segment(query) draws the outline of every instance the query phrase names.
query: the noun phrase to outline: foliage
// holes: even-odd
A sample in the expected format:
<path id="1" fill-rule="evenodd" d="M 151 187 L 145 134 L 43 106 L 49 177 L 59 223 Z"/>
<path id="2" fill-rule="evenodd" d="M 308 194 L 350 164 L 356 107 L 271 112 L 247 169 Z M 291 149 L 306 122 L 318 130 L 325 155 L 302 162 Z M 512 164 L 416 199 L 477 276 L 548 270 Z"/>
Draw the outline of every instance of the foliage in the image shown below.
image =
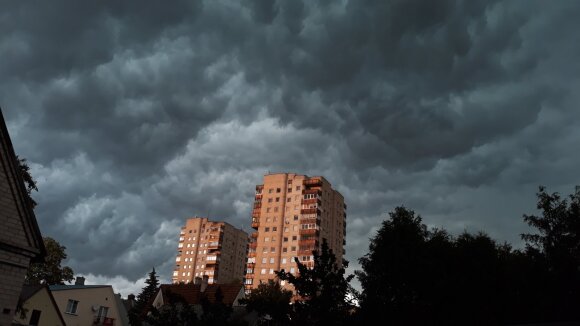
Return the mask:
<path id="1" fill-rule="evenodd" d="M 20 172 L 25 184 L 29 201 L 32 208 L 34 208 L 37 206 L 37 202 L 33 199 L 31 195 L 33 190 L 38 191 L 37 185 L 30 172 L 30 169 L 27 163 L 27 160 L 18 156 L 16 156 L 17 161 L 19 166 Z"/>
<path id="2" fill-rule="evenodd" d="M 223 303 L 223 294 L 220 288 L 218 288 L 215 294 L 215 302 L 213 303 L 210 302 L 207 297 L 203 297 L 201 301 L 203 312 L 201 319 L 202 325 L 212 326 L 215 325 L 227 325 L 232 312 L 232 308 Z"/>
<path id="3" fill-rule="evenodd" d="M 528 254 L 537 257 L 536 261 L 543 263 L 546 271 L 542 280 L 543 284 L 549 284 L 549 287 L 544 289 L 545 295 L 551 298 L 550 303 L 555 313 L 565 319 L 580 318 L 577 307 L 580 306 L 580 193 L 570 195 L 568 199 L 564 199 L 557 193 L 547 194 L 545 187 L 539 186 L 537 208 L 542 211 L 540 216 L 528 215 L 523 216 L 525 222 L 536 229 L 537 233 L 522 234 L 522 239 L 526 241 Z"/>
<path id="4" fill-rule="evenodd" d="M 251 293 L 247 298 L 242 300 L 241 304 L 246 304 L 247 312 L 256 311 L 258 314 L 259 321 L 265 325 L 267 321 L 269 325 L 284 325 L 289 321 L 290 305 L 290 301 L 292 297 L 292 292 L 284 289 L 277 283 L 273 281 L 269 281 L 268 283 L 262 283 L 255 289 Z"/>
<path id="5" fill-rule="evenodd" d="M 147 285 L 143 288 L 141 292 L 137 297 L 136 303 L 134 307 L 128 312 L 130 324 L 134 326 L 142 325 L 142 322 L 145 318 L 147 311 L 150 307 L 150 305 L 159 288 L 159 282 L 156 273 L 155 268 L 153 268 L 149 275 L 148 279 L 144 281 Z"/>
<path id="6" fill-rule="evenodd" d="M 64 282 L 71 282 L 74 278 L 73 270 L 67 266 L 62 267 L 61 262 L 67 258 L 67 254 L 65 253 L 66 247 L 62 245 L 52 238 L 48 237 L 43 238 L 47 253 L 44 262 L 31 264 L 26 276 L 26 284 L 46 284 L 51 285 L 60 284 L 64 284 Z"/>
<path id="7" fill-rule="evenodd" d="M 183 326 L 198 325 L 199 323 L 195 312 L 193 306 L 189 305 L 183 297 L 169 292 L 166 294 L 169 299 L 169 303 L 157 309 L 152 307 L 150 311 L 145 318 L 146 324 L 153 326 Z"/>
<path id="8" fill-rule="evenodd" d="M 404 207 L 397 207 L 382 224 L 375 237 L 371 239 L 368 253 L 359 260 L 363 269 L 356 272 L 363 289 L 360 302 L 363 319 L 370 321 L 379 318 L 392 324 L 420 324 L 424 325 L 453 324 L 503 324 L 547 320 L 551 318 L 547 310 L 544 284 L 545 274 L 542 268 L 542 256 L 514 250 L 508 244 L 498 244 L 484 233 L 471 234 L 466 232 L 456 237 L 449 235 L 445 230 L 437 229 L 428 230 L 415 212 Z"/>
<path id="9" fill-rule="evenodd" d="M 340 267 L 336 262 L 336 256 L 328 246 L 326 239 L 323 239 L 320 253 L 313 251 L 314 262 L 313 269 L 308 267 L 295 258 L 299 275 L 296 276 L 283 270 L 277 273 L 278 279 L 287 281 L 293 285 L 300 299 L 295 301 L 291 317 L 293 324 L 308 325 L 341 325 L 346 323 L 353 304 L 349 301 L 349 283 L 354 276 L 350 275 L 345 277 L 345 270 L 348 266 L 348 262 L 344 259 Z"/>

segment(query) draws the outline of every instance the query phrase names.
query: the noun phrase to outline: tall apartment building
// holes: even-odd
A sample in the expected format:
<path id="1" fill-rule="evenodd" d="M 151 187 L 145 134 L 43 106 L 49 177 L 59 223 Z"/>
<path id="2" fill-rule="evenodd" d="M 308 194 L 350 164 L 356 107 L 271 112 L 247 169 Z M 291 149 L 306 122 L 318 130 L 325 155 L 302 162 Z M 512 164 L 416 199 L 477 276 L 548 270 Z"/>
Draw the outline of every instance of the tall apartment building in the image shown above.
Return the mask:
<path id="1" fill-rule="evenodd" d="M 245 287 L 247 292 L 257 287 L 260 283 L 275 279 L 274 271 L 284 270 L 296 274 L 297 268 L 293 257 L 298 257 L 300 261 L 310 267 L 314 265 L 312 251 L 319 249 L 323 239 L 326 239 L 329 246 L 337 256 L 337 260 L 340 265 L 344 254 L 346 227 L 346 207 L 343 196 L 337 191 L 333 189 L 330 183 L 322 176 L 312 177 L 291 173 L 265 174 L 262 185 L 256 185 L 255 201 L 252 216 L 252 226 L 256 231 L 251 234 L 246 270 Z"/>
<path id="2" fill-rule="evenodd" d="M 245 272 L 245 261 L 248 245 L 248 234 L 242 230 L 236 228 L 226 222 L 213 222 L 201 217 L 187 219 L 185 226 L 181 228 L 175 267 L 172 279 L 172 283 L 192 283 L 196 277 L 208 276 L 208 284 L 219 283 L 223 284 L 243 281 Z"/>

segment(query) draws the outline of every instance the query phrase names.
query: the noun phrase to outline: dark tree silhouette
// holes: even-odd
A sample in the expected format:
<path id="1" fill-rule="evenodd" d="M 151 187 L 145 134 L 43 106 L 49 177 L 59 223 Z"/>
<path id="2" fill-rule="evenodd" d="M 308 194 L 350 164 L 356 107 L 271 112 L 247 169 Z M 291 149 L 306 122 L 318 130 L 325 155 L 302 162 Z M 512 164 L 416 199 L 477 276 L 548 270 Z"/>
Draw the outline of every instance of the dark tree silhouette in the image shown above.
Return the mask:
<path id="1" fill-rule="evenodd" d="M 248 312 L 255 311 L 257 312 L 260 324 L 275 325 L 286 325 L 289 321 L 290 305 L 290 301 L 292 297 L 292 292 L 284 289 L 277 283 L 271 280 L 270 282 L 261 284 L 255 289 L 251 293 L 247 298 L 242 300 L 241 304 L 246 304 L 246 309 Z"/>
<path id="2" fill-rule="evenodd" d="M 138 296 L 135 306 L 128 312 L 130 324 L 133 326 L 137 326 L 142 325 L 143 320 L 144 320 L 152 302 L 159 288 L 159 282 L 156 273 L 155 268 L 153 268 L 149 275 L 148 279 L 144 282 L 148 285 L 143 288 L 141 292 Z"/>
<path id="3" fill-rule="evenodd" d="M 323 240 L 320 253 L 313 251 L 314 263 L 313 268 L 308 268 L 296 258 L 295 259 L 298 269 L 298 277 L 283 270 L 276 273 L 280 280 L 284 280 L 293 285 L 300 298 L 294 302 L 294 309 L 291 316 L 293 325 L 342 325 L 348 323 L 348 317 L 352 307 L 349 297 L 349 283 L 354 275 L 345 276 L 345 270 L 348 266 L 348 262 L 344 259 L 341 267 L 337 264 L 335 255 L 329 248 L 325 238 Z"/>
<path id="4" fill-rule="evenodd" d="M 536 261 L 543 261 L 547 270 L 547 279 L 540 280 L 551 285 L 545 291 L 545 296 L 550 298 L 554 314 L 560 319 L 580 319 L 580 265 L 580 194 L 570 195 L 568 199 L 564 199 L 557 193 L 547 194 L 545 187 L 540 186 L 537 195 L 538 200 L 537 207 L 541 211 L 541 215 L 523 215 L 524 220 L 527 224 L 536 229 L 537 233 L 522 234 L 522 239 L 526 241 L 528 256 L 536 257 Z"/>
<path id="5" fill-rule="evenodd" d="M 154 326 L 188 326 L 199 325 L 196 313 L 192 305 L 189 305 L 183 297 L 177 294 L 172 293 L 169 291 L 165 294 L 169 302 L 158 309 L 152 307 L 144 319 L 147 325 Z"/>
<path id="6" fill-rule="evenodd" d="M 36 182 L 30 173 L 30 169 L 27 163 L 27 160 L 18 156 L 16 156 L 17 161 L 19 166 L 20 172 L 25 184 L 30 205 L 33 209 L 37 206 L 37 202 L 31 197 L 32 191 L 38 191 Z"/>
<path id="7" fill-rule="evenodd" d="M 232 312 L 232 308 L 223 303 L 223 294 L 219 286 L 215 294 L 215 300 L 212 304 L 206 295 L 204 296 L 201 301 L 202 308 L 203 312 L 201 319 L 202 325 L 213 326 L 223 325 L 227 325 Z"/>
<path id="8" fill-rule="evenodd" d="M 43 239 L 47 254 L 44 260 L 44 262 L 31 264 L 26 276 L 26 284 L 46 284 L 50 285 L 61 284 L 66 284 L 63 282 L 71 282 L 74 278 L 74 272 L 69 266 L 61 266 L 63 260 L 67 259 L 66 248 L 52 238 L 48 237 L 44 237 Z"/>

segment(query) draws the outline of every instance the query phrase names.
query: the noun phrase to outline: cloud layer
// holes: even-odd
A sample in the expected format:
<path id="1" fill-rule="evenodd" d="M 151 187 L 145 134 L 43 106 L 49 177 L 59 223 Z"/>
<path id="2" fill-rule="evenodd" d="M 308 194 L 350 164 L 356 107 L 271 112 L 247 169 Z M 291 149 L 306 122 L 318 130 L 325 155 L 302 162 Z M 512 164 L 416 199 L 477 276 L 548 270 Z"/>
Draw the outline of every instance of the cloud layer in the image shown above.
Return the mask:
<path id="1" fill-rule="evenodd" d="M 578 46 L 576 40 L 580 5 L 573 1 L 547 4 L 541 2 L 443 1 L 431 4 L 423 1 L 271 1 L 175 1 L 171 6 L 153 1 L 95 2 L 53 1 L 49 3 L 0 1 L 4 9 L 0 16 L 0 100 L 17 152 L 28 159 L 39 185 L 37 214 L 42 231 L 68 247 L 69 263 L 77 273 L 118 284 L 126 292 L 155 265 L 165 282 L 170 278 L 180 225 L 187 216 L 206 215 L 249 229 L 253 187 L 267 171 L 285 171 L 324 176 L 345 196 L 348 206 L 347 257 L 355 269 L 380 221 L 397 205 L 403 204 L 421 213 L 429 225 L 445 227 L 454 232 L 484 230 L 499 239 L 519 244 L 518 234 L 526 230 L 520 215 L 534 211 L 534 194 L 541 183 L 556 192 L 571 193 L 578 180 L 580 126 Z"/>

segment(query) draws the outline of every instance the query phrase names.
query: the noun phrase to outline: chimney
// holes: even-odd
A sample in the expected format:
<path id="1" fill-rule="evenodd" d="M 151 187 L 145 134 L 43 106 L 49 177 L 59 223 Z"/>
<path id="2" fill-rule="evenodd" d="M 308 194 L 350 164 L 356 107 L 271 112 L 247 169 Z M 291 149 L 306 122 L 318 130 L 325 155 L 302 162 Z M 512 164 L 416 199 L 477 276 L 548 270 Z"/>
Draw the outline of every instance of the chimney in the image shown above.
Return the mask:
<path id="1" fill-rule="evenodd" d="M 81 276 L 77 276 L 75 281 L 75 285 L 85 285 L 85 278 Z"/>
<path id="2" fill-rule="evenodd" d="M 202 278 L 200 277 L 195 277 L 194 280 L 194 284 L 196 285 L 200 285 L 202 282 Z"/>
<path id="3" fill-rule="evenodd" d="M 208 285 L 208 281 L 209 277 L 208 275 L 203 275 L 203 279 L 201 285 L 200 292 L 205 292 L 206 289 Z"/>

